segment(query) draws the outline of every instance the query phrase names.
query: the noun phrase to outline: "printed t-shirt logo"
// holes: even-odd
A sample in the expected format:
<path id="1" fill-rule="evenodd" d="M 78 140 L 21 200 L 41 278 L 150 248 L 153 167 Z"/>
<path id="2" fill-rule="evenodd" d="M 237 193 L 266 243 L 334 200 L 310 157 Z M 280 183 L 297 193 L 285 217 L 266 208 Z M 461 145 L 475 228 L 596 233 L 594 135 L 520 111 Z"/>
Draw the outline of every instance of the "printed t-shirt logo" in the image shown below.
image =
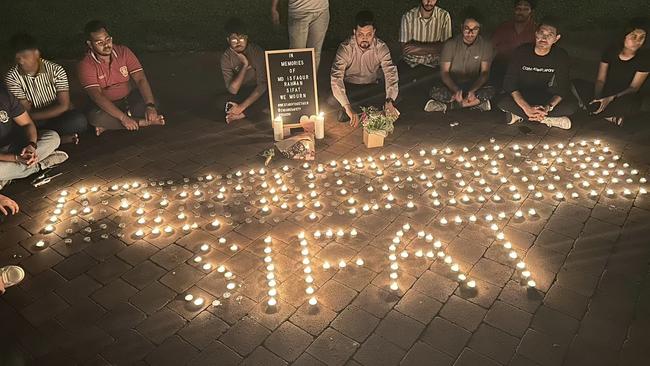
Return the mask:
<path id="1" fill-rule="evenodd" d="M 3 110 L 0 110 L 0 122 L 3 123 L 7 123 L 9 120 L 9 116 L 7 112 Z"/>
<path id="2" fill-rule="evenodd" d="M 119 70 L 123 77 L 127 77 L 128 75 L 128 70 L 126 66 L 121 66 Z"/>

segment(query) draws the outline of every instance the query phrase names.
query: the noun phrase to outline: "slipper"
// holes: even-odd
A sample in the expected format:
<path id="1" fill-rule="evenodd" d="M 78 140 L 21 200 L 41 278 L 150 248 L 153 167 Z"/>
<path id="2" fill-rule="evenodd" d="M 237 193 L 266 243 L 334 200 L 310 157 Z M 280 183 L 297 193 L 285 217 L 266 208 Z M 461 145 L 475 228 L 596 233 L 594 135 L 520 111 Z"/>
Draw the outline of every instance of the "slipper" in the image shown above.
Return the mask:
<path id="1" fill-rule="evenodd" d="M 23 269 L 18 266 L 11 265 L 0 268 L 0 280 L 4 283 L 4 287 L 7 288 L 16 285 L 22 281 L 25 277 L 25 273 Z"/>

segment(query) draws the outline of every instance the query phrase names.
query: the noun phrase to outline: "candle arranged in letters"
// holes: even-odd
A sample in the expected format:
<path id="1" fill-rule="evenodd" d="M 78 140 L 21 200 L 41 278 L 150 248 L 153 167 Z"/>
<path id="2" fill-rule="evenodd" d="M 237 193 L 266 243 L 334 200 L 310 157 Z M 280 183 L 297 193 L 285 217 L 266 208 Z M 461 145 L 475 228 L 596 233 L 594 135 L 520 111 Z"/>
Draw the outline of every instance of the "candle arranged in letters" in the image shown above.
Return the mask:
<path id="1" fill-rule="evenodd" d="M 267 78 L 272 121 L 280 116 L 285 123 L 298 123 L 302 115 L 317 115 L 319 111 L 316 78 L 316 73 L 313 48 L 307 49 L 265 51 L 267 74 Z"/>

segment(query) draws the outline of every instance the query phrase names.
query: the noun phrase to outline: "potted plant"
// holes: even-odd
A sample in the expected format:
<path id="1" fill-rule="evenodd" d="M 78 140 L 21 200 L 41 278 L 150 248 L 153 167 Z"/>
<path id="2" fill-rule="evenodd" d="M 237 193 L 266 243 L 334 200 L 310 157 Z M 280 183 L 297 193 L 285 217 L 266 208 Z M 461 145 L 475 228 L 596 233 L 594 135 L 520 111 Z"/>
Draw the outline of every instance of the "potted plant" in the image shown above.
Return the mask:
<path id="1" fill-rule="evenodd" d="M 379 110 L 374 107 L 362 107 L 361 122 L 363 129 L 363 140 L 366 147 L 369 148 L 380 147 L 384 145 L 384 140 L 394 129 L 394 123 L 397 119 L 397 116 L 387 115 L 383 110 Z"/>

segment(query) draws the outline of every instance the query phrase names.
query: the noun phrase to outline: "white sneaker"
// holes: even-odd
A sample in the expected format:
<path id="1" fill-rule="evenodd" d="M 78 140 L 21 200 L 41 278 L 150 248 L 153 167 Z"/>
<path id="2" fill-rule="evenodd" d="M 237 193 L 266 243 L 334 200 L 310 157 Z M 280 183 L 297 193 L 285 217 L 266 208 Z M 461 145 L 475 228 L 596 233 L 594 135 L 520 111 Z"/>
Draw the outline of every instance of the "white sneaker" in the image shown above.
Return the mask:
<path id="1" fill-rule="evenodd" d="M 447 104 L 431 99 L 425 104 L 424 111 L 429 112 L 446 112 L 447 108 Z"/>
<path id="2" fill-rule="evenodd" d="M 542 121 L 541 123 L 545 124 L 550 127 L 557 127 L 563 129 L 570 129 L 571 127 L 571 120 L 567 117 L 545 117 Z"/>
<path id="3" fill-rule="evenodd" d="M 510 125 L 523 121 L 523 118 L 516 115 L 512 113 L 508 112 L 506 112 L 506 121 L 508 125 Z"/>
<path id="4" fill-rule="evenodd" d="M 44 170 L 52 167 L 61 163 L 62 163 L 68 159 L 68 154 L 62 151 L 57 150 L 40 161 L 40 164 L 41 170 Z"/>
<path id="5" fill-rule="evenodd" d="M 2 267 L 0 269 L 0 281 L 4 282 L 4 287 L 7 288 L 15 285 L 19 283 L 23 280 L 25 276 L 25 272 L 21 267 L 13 265 Z"/>
<path id="6" fill-rule="evenodd" d="M 470 109 L 475 110 L 476 110 L 484 112 L 492 110 L 491 109 L 491 104 L 489 100 L 487 100 L 475 106 Z"/>

